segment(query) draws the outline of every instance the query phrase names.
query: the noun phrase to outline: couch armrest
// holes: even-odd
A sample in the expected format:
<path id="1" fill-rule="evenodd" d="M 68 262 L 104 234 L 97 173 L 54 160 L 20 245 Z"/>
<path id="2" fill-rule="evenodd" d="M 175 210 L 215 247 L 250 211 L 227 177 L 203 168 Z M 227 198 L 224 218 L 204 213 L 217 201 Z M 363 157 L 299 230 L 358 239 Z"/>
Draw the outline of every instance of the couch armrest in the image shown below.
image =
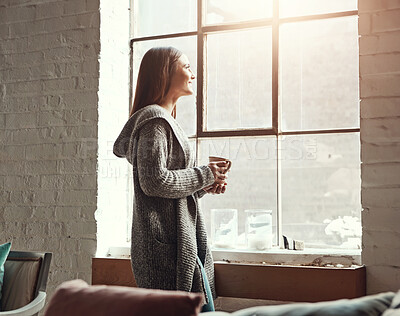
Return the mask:
<path id="1" fill-rule="evenodd" d="M 37 296 L 33 301 L 26 305 L 22 307 L 15 310 L 8 311 L 4 311 L 0 312 L 0 316 L 30 316 L 35 314 L 39 312 L 44 306 L 45 305 L 46 293 L 40 290 Z"/>

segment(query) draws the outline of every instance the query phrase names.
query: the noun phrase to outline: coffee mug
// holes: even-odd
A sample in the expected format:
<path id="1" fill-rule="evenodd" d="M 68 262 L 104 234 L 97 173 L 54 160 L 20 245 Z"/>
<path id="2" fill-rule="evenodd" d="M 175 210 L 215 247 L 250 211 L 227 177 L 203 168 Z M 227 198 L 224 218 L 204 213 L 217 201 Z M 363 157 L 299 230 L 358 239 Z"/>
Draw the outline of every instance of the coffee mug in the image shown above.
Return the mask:
<path id="1" fill-rule="evenodd" d="M 225 172 L 229 171 L 229 168 L 230 170 L 232 164 L 231 160 L 228 159 L 223 157 L 215 156 L 209 156 L 209 162 L 226 162 L 227 164 L 227 168 Z"/>

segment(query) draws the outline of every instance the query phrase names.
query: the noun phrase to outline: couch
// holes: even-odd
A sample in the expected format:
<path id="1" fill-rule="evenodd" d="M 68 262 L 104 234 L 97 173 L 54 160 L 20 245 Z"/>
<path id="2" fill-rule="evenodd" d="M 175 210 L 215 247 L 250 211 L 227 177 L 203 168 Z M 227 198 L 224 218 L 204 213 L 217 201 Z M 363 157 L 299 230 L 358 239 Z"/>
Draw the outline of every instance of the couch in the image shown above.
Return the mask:
<path id="1" fill-rule="evenodd" d="M 128 287 L 99 285 L 91 286 L 81 280 L 73 280 L 65 282 L 59 286 L 49 303 L 45 311 L 45 316 L 88 316 L 92 315 L 103 316 L 113 315 L 124 316 L 197 316 L 200 312 L 204 297 L 200 294 L 172 291 L 152 290 Z M 209 316 L 315 316 L 319 315 L 362 316 L 396 316 L 400 315 L 400 291 L 397 293 L 389 292 L 352 299 L 345 299 L 328 302 L 308 303 L 301 303 L 253 307 L 230 313 L 218 311 L 205 313 Z"/>

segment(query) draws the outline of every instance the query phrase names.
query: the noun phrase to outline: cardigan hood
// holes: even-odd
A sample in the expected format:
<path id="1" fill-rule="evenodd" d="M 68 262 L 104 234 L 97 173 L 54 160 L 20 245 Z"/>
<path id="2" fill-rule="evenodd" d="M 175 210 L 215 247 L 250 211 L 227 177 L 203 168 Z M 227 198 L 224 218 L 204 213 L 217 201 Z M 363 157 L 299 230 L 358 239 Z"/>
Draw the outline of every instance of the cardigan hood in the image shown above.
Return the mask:
<path id="1" fill-rule="evenodd" d="M 163 119 L 168 122 L 181 146 L 184 151 L 187 168 L 189 164 L 189 153 L 183 149 L 186 147 L 184 145 L 186 137 L 187 138 L 183 130 L 178 127 L 173 121 L 174 120 L 170 113 L 165 109 L 157 104 L 149 105 L 141 109 L 131 116 L 123 128 L 120 134 L 114 144 L 113 153 L 118 157 L 127 159 L 132 164 L 133 143 L 136 136 L 139 131 L 145 124 L 154 119 Z"/>

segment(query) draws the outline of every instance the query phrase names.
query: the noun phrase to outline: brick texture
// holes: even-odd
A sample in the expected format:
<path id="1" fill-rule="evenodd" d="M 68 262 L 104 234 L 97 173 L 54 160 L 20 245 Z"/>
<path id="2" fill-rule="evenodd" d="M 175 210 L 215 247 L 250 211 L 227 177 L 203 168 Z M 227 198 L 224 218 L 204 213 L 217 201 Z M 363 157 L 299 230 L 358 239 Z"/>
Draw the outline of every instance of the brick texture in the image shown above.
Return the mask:
<path id="1" fill-rule="evenodd" d="M 400 218 L 400 84 L 400 1 L 396 0 L 359 0 L 360 69 L 361 121 L 362 201 L 363 242 L 362 261 L 367 267 L 367 293 L 375 293 L 385 291 L 398 291 L 400 282 L 400 265 L 399 246 L 400 226 L 397 224 Z"/>
<path id="2" fill-rule="evenodd" d="M 11 241 L 13 250 L 51 251 L 53 256 L 48 287 L 49 298 L 57 285 L 64 281 L 79 277 L 91 282 L 91 259 L 96 253 L 96 223 L 94 217 L 97 201 L 97 116 L 99 76 L 100 30 L 99 0 L 36 0 L 32 1 L 16 0 L 3 0 L 0 6 L 0 211 L 0 243 Z"/>

